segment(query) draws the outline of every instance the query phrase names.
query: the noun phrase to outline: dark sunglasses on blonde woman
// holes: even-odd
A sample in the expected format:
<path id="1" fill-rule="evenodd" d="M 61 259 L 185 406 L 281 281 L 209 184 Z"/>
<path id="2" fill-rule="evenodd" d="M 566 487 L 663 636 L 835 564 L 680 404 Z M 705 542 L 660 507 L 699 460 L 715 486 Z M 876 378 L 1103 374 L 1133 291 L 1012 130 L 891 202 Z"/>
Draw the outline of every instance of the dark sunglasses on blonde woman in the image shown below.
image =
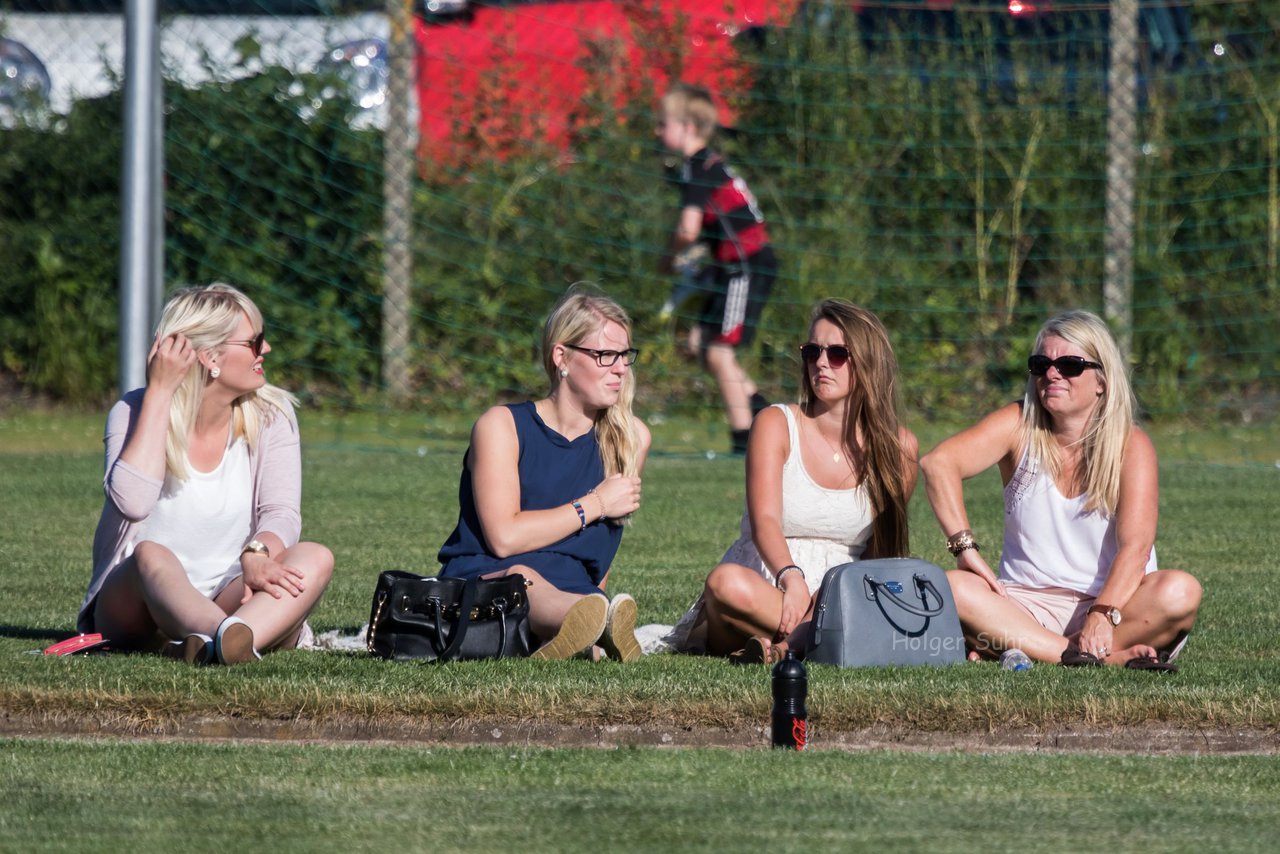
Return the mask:
<path id="1" fill-rule="evenodd" d="M 816 363 L 822 352 L 826 351 L 828 362 L 832 368 L 841 368 L 851 359 L 851 352 L 847 347 L 840 345 L 821 346 L 815 343 L 808 343 L 800 347 L 800 353 L 805 362 L 811 364 Z"/>
<path id="2" fill-rule="evenodd" d="M 265 331 L 259 333 L 253 338 L 248 340 L 230 341 L 224 342 L 228 345 L 235 345 L 246 346 L 250 348 L 256 357 L 261 356 L 265 342 Z"/>
<path id="3" fill-rule="evenodd" d="M 1051 359 L 1043 355 L 1033 355 L 1028 360 L 1028 368 L 1031 375 L 1036 376 L 1045 376 L 1050 367 L 1054 367 L 1063 378 L 1075 378 L 1081 376 L 1087 368 L 1101 369 L 1102 365 L 1096 362 L 1090 361 L 1078 356 L 1063 356 L 1056 359 Z"/>

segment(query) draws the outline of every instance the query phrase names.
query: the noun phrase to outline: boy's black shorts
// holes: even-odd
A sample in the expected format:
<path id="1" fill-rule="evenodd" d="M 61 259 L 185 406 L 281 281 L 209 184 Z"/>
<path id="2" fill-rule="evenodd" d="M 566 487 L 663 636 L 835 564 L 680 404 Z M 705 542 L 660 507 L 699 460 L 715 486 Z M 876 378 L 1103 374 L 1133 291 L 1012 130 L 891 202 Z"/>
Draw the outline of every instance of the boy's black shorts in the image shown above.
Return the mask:
<path id="1" fill-rule="evenodd" d="M 702 347 L 716 344 L 736 347 L 749 345 L 753 339 L 764 307 L 769 297 L 777 269 L 770 265 L 746 268 L 715 265 L 711 272 L 711 293 L 707 296 L 700 319 Z"/>

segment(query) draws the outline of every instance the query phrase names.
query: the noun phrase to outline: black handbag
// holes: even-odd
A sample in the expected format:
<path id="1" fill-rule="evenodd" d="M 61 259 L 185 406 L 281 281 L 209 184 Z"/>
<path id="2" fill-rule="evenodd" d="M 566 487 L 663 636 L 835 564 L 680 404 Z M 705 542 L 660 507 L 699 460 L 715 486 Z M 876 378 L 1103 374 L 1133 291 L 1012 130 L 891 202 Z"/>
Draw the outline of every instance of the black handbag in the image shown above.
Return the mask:
<path id="1" fill-rule="evenodd" d="M 807 661 L 847 667 L 897 665 L 944 665 L 965 661 L 965 645 L 952 594 L 944 570 L 919 558 L 888 558 L 847 563 L 828 570 L 818 592 L 813 614 L 811 642 L 805 656 Z"/>
<path id="2" fill-rule="evenodd" d="M 367 651 L 380 658 L 401 661 L 408 660 L 447 661 L 525 657 L 532 651 L 533 639 L 529 621 L 529 604 L 524 577 L 517 574 L 493 579 L 426 577 L 403 571 L 385 571 L 380 574 L 373 598 L 366 640 Z"/>

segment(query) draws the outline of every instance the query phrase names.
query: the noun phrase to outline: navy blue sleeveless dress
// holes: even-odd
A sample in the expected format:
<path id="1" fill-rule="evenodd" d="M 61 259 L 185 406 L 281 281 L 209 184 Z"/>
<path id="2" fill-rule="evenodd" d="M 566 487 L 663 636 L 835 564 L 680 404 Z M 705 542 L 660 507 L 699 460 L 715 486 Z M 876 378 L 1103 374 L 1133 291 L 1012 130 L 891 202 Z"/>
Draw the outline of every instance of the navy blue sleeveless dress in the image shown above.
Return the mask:
<path id="1" fill-rule="evenodd" d="M 622 527 L 602 521 L 589 522 L 586 528 L 536 551 L 499 558 L 487 550 L 478 517 L 468 461 L 471 451 L 468 447 L 459 488 L 460 515 L 457 526 L 439 552 L 440 576 L 463 578 L 482 575 L 515 565 L 530 566 L 561 591 L 585 594 L 601 592 L 599 587 L 621 543 Z M 520 510 L 539 510 L 561 506 L 581 498 L 604 479 L 604 468 L 594 430 L 572 441 L 545 425 L 532 402 L 507 405 L 514 419 L 519 445 Z M 594 500 L 585 503 L 589 519 L 594 511 Z"/>

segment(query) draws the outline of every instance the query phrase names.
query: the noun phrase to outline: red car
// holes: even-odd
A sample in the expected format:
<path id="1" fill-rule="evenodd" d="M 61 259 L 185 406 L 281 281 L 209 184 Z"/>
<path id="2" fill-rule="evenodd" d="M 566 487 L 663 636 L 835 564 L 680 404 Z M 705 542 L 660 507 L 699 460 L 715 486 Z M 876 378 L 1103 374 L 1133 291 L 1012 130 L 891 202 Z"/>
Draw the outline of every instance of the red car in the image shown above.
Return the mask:
<path id="1" fill-rule="evenodd" d="M 799 0 L 589 0 L 478 2 L 463 4 L 453 0 L 448 17 L 433 14 L 430 2 L 420 7 L 416 33 L 419 47 L 417 71 L 422 161 L 449 167 L 520 152 L 562 149 L 614 109 L 638 106 L 651 111 L 657 97 L 675 80 L 706 85 L 722 103 L 722 123 L 731 123 L 732 113 L 724 98 L 749 88 L 749 74 L 732 44 L 735 36 L 749 28 L 789 21 Z"/>

